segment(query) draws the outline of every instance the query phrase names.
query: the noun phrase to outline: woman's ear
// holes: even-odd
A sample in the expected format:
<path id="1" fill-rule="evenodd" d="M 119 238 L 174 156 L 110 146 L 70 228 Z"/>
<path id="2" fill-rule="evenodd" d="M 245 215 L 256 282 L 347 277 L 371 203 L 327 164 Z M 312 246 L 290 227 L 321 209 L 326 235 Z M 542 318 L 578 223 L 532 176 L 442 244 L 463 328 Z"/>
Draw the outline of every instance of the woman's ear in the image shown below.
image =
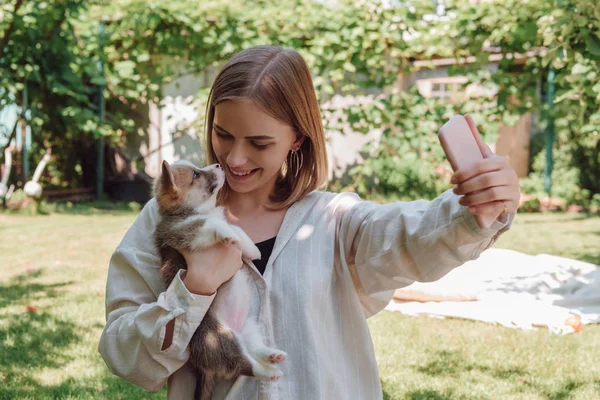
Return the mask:
<path id="1" fill-rule="evenodd" d="M 298 133 L 296 136 L 296 140 L 293 142 L 291 150 L 295 151 L 299 150 L 301 146 L 306 138 L 306 136 L 302 134 Z"/>

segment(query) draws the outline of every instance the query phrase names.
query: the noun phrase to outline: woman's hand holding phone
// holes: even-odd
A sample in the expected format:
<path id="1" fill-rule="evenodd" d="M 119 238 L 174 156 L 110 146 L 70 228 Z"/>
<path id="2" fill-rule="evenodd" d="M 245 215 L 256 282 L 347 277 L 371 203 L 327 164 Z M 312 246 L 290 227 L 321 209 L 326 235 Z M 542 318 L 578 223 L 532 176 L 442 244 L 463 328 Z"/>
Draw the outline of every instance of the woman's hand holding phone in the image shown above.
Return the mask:
<path id="1" fill-rule="evenodd" d="M 462 196 L 458 202 L 462 205 L 468 207 L 470 213 L 475 216 L 480 227 L 487 228 L 497 219 L 502 219 L 506 213 L 514 213 L 518 209 L 520 194 L 517 174 L 510 165 L 507 158 L 494 154 L 491 150 L 483 141 L 472 118 L 468 114 L 464 117 L 457 115 L 440 129 L 439 138 L 455 172 L 451 178 L 451 183 L 456 185 L 453 190 L 455 194 Z"/>

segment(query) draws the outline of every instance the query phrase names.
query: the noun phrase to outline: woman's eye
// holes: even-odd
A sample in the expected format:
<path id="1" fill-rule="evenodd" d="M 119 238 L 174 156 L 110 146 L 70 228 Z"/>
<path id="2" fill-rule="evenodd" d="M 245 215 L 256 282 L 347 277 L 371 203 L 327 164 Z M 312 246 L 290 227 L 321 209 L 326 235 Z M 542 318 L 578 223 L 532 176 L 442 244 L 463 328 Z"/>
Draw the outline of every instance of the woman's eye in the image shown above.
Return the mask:
<path id="1" fill-rule="evenodd" d="M 262 144 L 252 143 L 252 145 L 256 148 L 260 150 L 265 149 L 271 145 L 267 144 Z"/>
<path id="2" fill-rule="evenodd" d="M 219 130 L 215 130 L 216 133 L 219 138 L 226 139 L 230 139 L 231 137 L 230 135 L 226 134 L 223 133 L 218 131 Z"/>

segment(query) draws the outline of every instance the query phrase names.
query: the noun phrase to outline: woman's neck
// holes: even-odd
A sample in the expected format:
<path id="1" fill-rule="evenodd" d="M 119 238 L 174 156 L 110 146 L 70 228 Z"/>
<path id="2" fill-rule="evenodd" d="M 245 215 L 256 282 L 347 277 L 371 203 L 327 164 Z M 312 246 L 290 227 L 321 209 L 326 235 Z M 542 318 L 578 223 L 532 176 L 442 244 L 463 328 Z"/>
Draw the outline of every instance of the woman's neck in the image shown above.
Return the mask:
<path id="1" fill-rule="evenodd" d="M 224 204 L 229 210 L 233 214 L 239 217 L 246 215 L 254 214 L 269 210 L 266 206 L 266 199 L 238 193 L 230 192 Z"/>
<path id="2" fill-rule="evenodd" d="M 268 197 L 261 197 L 251 196 L 249 193 L 245 194 L 230 192 L 224 205 L 227 210 L 227 217 L 230 222 L 240 227 L 246 232 L 253 242 L 257 243 L 271 238 L 277 235 L 285 217 L 287 208 L 275 210 L 272 210 L 266 207 Z"/>
<path id="3" fill-rule="evenodd" d="M 223 205 L 229 209 L 231 213 L 238 217 L 271 211 L 267 206 L 270 201 L 270 194 L 274 191 L 275 187 L 276 178 L 274 178 L 270 181 L 257 189 L 247 193 L 241 193 L 229 190 Z"/>

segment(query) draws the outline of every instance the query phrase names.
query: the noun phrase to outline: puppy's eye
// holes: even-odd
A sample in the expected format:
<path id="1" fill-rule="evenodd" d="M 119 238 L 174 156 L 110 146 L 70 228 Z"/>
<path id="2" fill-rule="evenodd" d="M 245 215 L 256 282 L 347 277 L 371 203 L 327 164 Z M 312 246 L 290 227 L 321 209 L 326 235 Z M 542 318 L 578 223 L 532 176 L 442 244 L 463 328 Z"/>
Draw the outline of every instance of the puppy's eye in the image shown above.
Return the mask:
<path id="1" fill-rule="evenodd" d="M 194 171 L 193 174 L 193 179 L 198 179 L 200 176 L 200 172 L 198 171 Z"/>

